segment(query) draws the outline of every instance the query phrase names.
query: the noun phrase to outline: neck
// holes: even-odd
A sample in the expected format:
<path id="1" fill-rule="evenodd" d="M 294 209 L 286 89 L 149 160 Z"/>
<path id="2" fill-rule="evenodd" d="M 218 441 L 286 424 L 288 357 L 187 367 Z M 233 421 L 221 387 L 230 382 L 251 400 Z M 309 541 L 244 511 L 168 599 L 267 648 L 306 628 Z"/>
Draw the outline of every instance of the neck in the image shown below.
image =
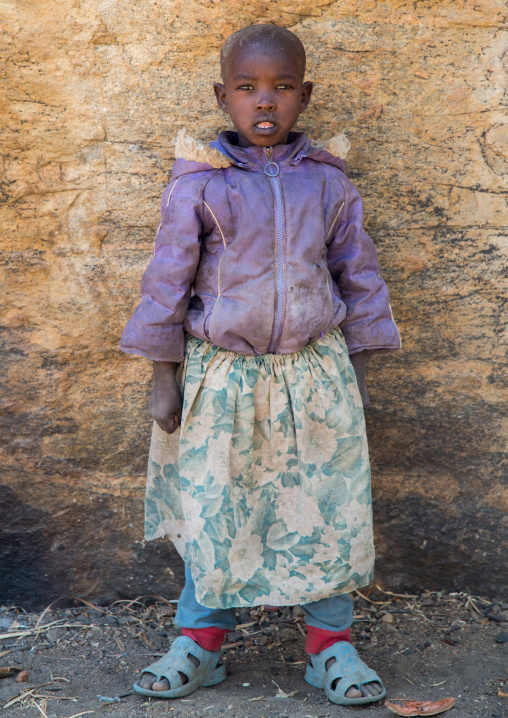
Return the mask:
<path id="1" fill-rule="evenodd" d="M 255 146 L 263 148 L 270 147 L 274 145 L 262 144 L 256 144 L 251 142 L 244 136 L 236 130 L 238 137 L 238 141 L 237 146 L 244 148 L 253 147 Z M 281 141 L 276 144 L 288 144 L 289 132 Z"/>

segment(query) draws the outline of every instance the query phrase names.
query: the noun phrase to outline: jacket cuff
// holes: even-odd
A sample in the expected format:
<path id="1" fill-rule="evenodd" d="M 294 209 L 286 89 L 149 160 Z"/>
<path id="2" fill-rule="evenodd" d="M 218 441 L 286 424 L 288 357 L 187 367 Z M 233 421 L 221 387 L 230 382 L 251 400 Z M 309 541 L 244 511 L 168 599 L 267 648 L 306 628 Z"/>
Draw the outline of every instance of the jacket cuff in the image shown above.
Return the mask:
<path id="1" fill-rule="evenodd" d="M 390 319 L 386 319 L 385 321 L 377 322 L 374 326 L 364 327 L 355 326 L 354 323 L 348 326 L 341 326 L 348 349 L 350 355 L 364 351 L 368 351 L 374 353 L 383 353 L 396 351 L 401 348 L 401 341 L 399 331 L 395 322 Z"/>
<path id="2" fill-rule="evenodd" d="M 350 356 L 354 354 L 359 353 L 363 351 L 367 351 L 370 353 L 375 354 L 373 353 L 380 354 L 389 353 L 397 351 L 402 347 L 399 343 L 399 346 L 395 347 L 368 346 L 357 347 L 351 349 L 350 350 L 348 346 L 348 352 Z"/>
<path id="3" fill-rule="evenodd" d="M 183 327 L 174 325 L 165 327 L 157 326 L 144 326 L 142 332 L 137 330 L 131 319 L 127 324 L 122 335 L 119 346 L 120 350 L 128 354 L 136 354 L 152 360 L 179 363 L 183 361 L 185 350 L 185 344 Z"/>

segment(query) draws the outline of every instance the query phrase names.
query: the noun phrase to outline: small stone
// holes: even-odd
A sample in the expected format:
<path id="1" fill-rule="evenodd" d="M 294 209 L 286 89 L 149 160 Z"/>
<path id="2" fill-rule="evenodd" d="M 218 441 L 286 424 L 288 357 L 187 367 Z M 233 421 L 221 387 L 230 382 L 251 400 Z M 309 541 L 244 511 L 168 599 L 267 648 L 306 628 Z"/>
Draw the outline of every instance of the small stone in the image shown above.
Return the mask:
<path id="1" fill-rule="evenodd" d="M 503 644 L 508 642 L 508 632 L 506 631 L 501 631 L 495 638 L 495 642 L 498 643 Z"/>
<path id="2" fill-rule="evenodd" d="M 460 619 L 456 619 L 451 623 L 450 628 L 455 629 L 461 628 L 467 625 L 465 621 Z"/>
<path id="3" fill-rule="evenodd" d="M 366 601 L 363 598 L 359 597 L 356 603 L 357 608 L 361 610 L 370 609 L 371 605 Z"/>
<path id="4" fill-rule="evenodd" d="M 28 682 L 28 671 L 26 670 L 21 670 L 16 678 L 16 681 L 21 683 L 22 682 Z"/>
<path id="5" fill-rule="evenodd" d="M 508 621 L 508 617 L 506 613 L 497 611 L 495 612 L 487 613 L 486 615 L 490 620 L 498 622 L 506 622 Z"/>
<path id="6" fill-rule="evenodd" d="M 65 628 L 56 627 L 48 630 L 45 634 L 46 637 L 50 642 L 55 643 L 57 642 L 65 636 L 66 632 Z"/>
<path id="7" fill-rule="evenodd" d="M 386 613 L 382 616 L 381 620 L 385 623 L 388 624 L 392 624 L 394 621 L 393 615 L 388 613 Z"/>
<path id="8" fill-rule="evenodd" d="M 159 615 L 163 617 L 172 617 L 175 615 L 176 611 L 174 607 L 172 606 L 165 606 L 159 610 Z"/>

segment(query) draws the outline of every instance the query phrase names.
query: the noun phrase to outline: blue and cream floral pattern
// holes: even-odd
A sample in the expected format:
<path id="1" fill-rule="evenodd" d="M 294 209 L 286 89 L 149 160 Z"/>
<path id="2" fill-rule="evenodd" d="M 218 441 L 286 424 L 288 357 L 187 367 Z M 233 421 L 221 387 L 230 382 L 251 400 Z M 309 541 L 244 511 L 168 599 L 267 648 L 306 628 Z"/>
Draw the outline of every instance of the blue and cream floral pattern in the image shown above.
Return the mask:
<path id="1" fill-rule="evenodd" d="M 238 606 L 302 604 L 359 588 L 371 581 L 374 561 L 369 461 L 361 399 L 343 336 L 339 329 L 306 346 L 301 352 L 285 355 L 241 356 L 188 335 L 185 360 L 180 369 L 185 394 L 181 430 L 170 436 L 154 425 L 149 459 L 146 501 L 146 539 L 168 536 L 191 569 L 198 602 L 210 608 L 228 608 Z"/>

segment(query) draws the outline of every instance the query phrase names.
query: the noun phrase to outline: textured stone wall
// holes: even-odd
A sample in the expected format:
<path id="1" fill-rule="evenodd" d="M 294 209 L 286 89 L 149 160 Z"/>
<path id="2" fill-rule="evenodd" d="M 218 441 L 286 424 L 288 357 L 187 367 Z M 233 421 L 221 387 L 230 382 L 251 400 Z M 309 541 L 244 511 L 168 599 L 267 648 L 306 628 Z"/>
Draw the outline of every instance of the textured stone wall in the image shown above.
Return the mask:
<path id="1" fill-rule="evenodd" d="M 3 138 L 1 240 L 2 411 L 0 518 L 0 602 L 40 604 L 62 594 L 78 594 L 100 600 L 156 592 L 177 596 L 182 574 L 177 556 L 164 544 L 145 545 L 142 540 L 142 505 L 150 423 L 147 412 L 150 372 L 148 361 L 121 355 L 116 347 L 122 328 L 137 301 L 139 280 L 152 250 L 160 195 L 170 176 L 175 132 L 183 126 L 202 141 L 211 139 L 225 124 L 214 103 L 210 84 L 219 77 L 218 50 L 231 31 L 253 22 L 272 21 L 297 31 L 309 50 L 308 78 L 316 81 L 314 101 L 299 125 L 318 141 L 344 130 L 352 142 L 347 171 L 364 195 L 368 231 L 375 238 L 403 339 L 402 353 L 372 360 L 370 379 L 372 405 L 367 414 L 374 479 L 379 578 L 391 588 L 456 588 L 498 594 L 506 580 L 506 487 L 506 311 L 508 123 L 506 114 L 507 8 L 503 0 L 426 0 L 418 2 L 398 0 L 244 0 L 49 0 L 8 2 L 1 3 L 3 84 L 0 123 Z"/>

